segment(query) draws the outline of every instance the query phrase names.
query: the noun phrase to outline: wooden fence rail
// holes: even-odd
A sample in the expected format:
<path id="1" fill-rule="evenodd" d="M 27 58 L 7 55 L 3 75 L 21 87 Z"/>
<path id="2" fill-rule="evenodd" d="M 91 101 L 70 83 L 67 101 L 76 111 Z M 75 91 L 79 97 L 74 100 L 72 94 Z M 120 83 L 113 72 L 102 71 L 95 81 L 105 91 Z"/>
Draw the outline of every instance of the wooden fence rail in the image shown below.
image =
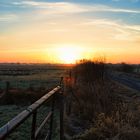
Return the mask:
<path id="1" fill-rule="evenodd" d="M 52 140 L 53 128 L 53 119 L 54 109 L 55 101 L 59 96 L 60 108 L 60 140 L 62 140 L 64 139 L 63 126 L 63 96 L 62 87 L 60 86 L 58 86 L 46 94 L 34 103 L 27 108 L 27 109 L 23 111 L 7 123 L 2 127 L 0 129 L 0 140 L 2 140 L 6 139 L 9 134 L 10 134 L 19 126 L 32 115 L 31 139 L 32 140 L 37 140 L 39 133 L 40 135 L 41 130 L 46 123 L 50 120 L 49 129 L 49 131 L 45 138 L 45 140 L 48 140 L 46 139 Z M 37 129 L 36 127 L 37 113 L 37 109 L 43 105 L 46 101 L 51 100 L 52 104 L 51 105 L 51 110 L 43 121 Z M 54 97 L 58 96 L 57 97 L 57 98 Z"/>

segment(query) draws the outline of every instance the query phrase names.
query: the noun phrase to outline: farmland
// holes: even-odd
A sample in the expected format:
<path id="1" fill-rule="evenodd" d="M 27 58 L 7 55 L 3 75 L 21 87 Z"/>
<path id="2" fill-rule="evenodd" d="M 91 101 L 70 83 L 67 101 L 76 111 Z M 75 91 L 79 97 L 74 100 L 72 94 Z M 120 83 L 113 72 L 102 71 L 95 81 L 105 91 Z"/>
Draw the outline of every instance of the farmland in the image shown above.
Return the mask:
<path id="1" fill-rule="evenodd" d="M 23 64 L 6 64 L 1 66 L 0 73 L 0 96 L 1 94 L 0 103 L 0 126 L 4 125 L 4 124 L 45 94 L 60 83 L 60 78 L 64 77 L 65 112 L 64 118 L 65 138 L 73 140 L 79 140 L 106 139 L 115 140 L 117 139 L 122 140 L 127 140 L 130 136 L 130 140 L 137 138 L 136 140 L 139 140 L 140 137 L 139 132 L 140 125 L 139 121 L 140 113 L 140 96 L 139 91 L 135 88 L 139 83 L 139 74 L 128 72 L 122 71 L 120 66 L 116 68 L 116 65 L 110 66 L 102 62 L 82 61 L 80 63 L 72 67 L 71 66 L 57 65 L 50 65 L 40 64 L 36 65 L 30 64 L 31 65 Z M 10 140 L 17 138 L 23 140 L 30 139 L 30 134 L 31 128 L 32 118 L 30 117 L 17 129 L 7 138 Z M 59 140 L 60 127 L 59 126 L 59 111 L 57 106 L 55 107 L 54 122 L 54 128 L 53 140 Z M 45 116 L 50 110 L 50 103 L 45 104 L 39 109 L 37 117 L 37 124 L 38 126 Z M 43 136 L 48 128 L 47 125 L 38 139 L 42 140 Z M 128 86 L 133 84 L 133 86 Z"/>
<path id="2" fill-rule="evenodd" d="M 61 65 L 55 65 L 35 64 L 0 64 L 0 116 L 0 127 L 6 123 L 14 117 L 19 113 L 25 109 L 31 104 L 34 102 L 46 93 L 51 89 L 58 85 L 60 81 L 60 77 L 64 76 L 64 75 L 69 68 L 65 66 Z M 31 117 L 28 120 L 16 130 L 13 134 L 7 138 L 11 140 L 17 138 L 23 140 L 30 139 Z M 39 109 L 39 113 L 38 117 L 37 122 L 41 122 L 50 108 L 49 108 L 46 103 L 44 106 Z M 60 123 L 58 121 L 58 114 L 57 107 L 54 116 L 55 117 L 55 121 L 54 125 L 56 126 L 56 123 Z M 58 139 L 58 133 L 59 129 L 57 126 L 55 130 L 54 137 L 56 139 Z M 7 88 L 7 84 L 8 82 L 8 86 Z"/>
<path id="3" fill-rule="evenodd" d="M 36 88 L 43 87 L 47 88 L 54 85 L 51 84 L 57 85 L 59 81 L 61 76 L 63 76 L 64 71 L 68 68 L 67 67 L 60 65 L 48 65 L 42 64 L 38 65 L 32 64 L 33 65 L 21 64 L 4 64 L 2 65 L 1 63 L 0 68 L 0 89 L 5 89 L 6 85 L 6 81 L 8 81 L 10 83 L 10 87 L 13 88 L 28 89 L 26 88 L 32 87 Z"/>

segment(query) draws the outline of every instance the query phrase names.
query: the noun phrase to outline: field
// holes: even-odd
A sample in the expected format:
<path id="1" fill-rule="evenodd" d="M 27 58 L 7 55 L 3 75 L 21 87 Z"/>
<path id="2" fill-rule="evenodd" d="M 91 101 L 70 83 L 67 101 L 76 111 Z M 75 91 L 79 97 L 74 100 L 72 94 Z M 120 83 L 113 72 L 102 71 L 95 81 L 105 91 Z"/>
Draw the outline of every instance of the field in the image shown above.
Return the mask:
<path id="1" fill-rule="evenodd" d="M 26 89 L 30 87 L 36 88 L 43 87 L 47 88 L 51 86 L 56 85 L 59 83 L 59 82 L 61 76 L 62 78 L 64 71 L 68 68 L 64 66 L 50 65 L 17 65 L 12 64 L 10 65 L 6 64 L 8 65 L 0 65 L 0 89 L 5 89 L 6 85 L 6 81 L 9 81 L 10 85 L 11 88 Z M 54 85 L 51 85 L 52 84 Z"/>
<path id="2" fill-rule="evenodd" d="M 1 65 L 0 70 L 0 126 L 4 125 L 4 124 L 41 97 L 53 88 L 59 85 L 61 77 L 64 77 L 64 85 L 65 105 L 64 120 L 65 136 L 66 140 L 107 140 L 140 140 L 140 92 L 136 90 L 140 83 L 139 74 L 133 73 L 129 73 L 121 71 L 115 68 L 115 70 L 102 62 L 83 61 L 78 64 L 72 67 L 71 66 L 57 65 L 46 65 L 42 64 L 38 65 L 16 64 L 5 64 Z M 8 140 L 13 140 L 17 138 L 21 140 L 25 140 L 30 139 L 31 123 L 32 119 L 31 117 L 26 120 L 24 124 L 17 128 L 15 132 L 8 137 Z M 54 131 L 53 140 L 59 140 L 59 134 L 60 130 L 59 125 L 59 113 L 57 105 L 55 108 L 54 123 Z M 47 113 L 51 109 L 49 104 L 44 104 L 39 110 L 37 118 L 37 126 L 41 122 Z M 41 140 L 46 132 L 49 126 L 45 126 L 39 138 Z"/>
<path id="3" fill-rule="evenodd" d="M 61 65 L 46 65 L 42 64 L 38 65 L 33 64 L 29 65 L 25 64 L 1 64 L 0 67 L 0 119 L 0 127 L 2 126 L 14 117 L 19 113 L 25 109 L 31 104 L 42 96 L 48 91 L 60 84 L 60 78 L 64 76 L 66 72 L 69 68 Z M 12 140 L 16 138 L 16 139 L 25 140 L 30 139 L 31 123 L 31 117 L 22 125 L 11 135 L 10 135 L 8 139 Z M 39 112 L 37 118 L 37 122 L 41 122 L 47 113 L 50 109 L 48 105 L 46 103 L 44 106 L 39 109 Z M 54 122 L 55 128 L 54 139 L 58 139 L 59 133 L 58 134 L 59 129 L 58 125 L 59 121 L 59 113 L 57 108 L 56 107 L 55 116 L 55 124 Z M 7 99 L 5 99 L 5 95 L 7 91 L 5 90 L 8 90 L 8 95 Z M 7 88 L 7 84 L 8 82 L 8 86 Z"/>
<path id="4" fill-rule="evenodd" d="M 17 115 L 19 113 L 25 109 L 26 109 L 27 106 L 8 105 L 3 105 L 5 106 L 0 106 L 0 126 L 4 125 L 6 123 L 11 119 Z M 33 117 L 29 117 L 25 122 L 16 129 L 13 133 L 8 136 L 8 140 L 12 140 L 17 139 L 22 140 L 26 140 L 30 139 L 31 132 L 32 118 Z M 50 109 L 47 105 L 45 105 L 41 107 L 38 111 L 37 122 L 37 126 L 41 125 L 40 124 L 46 116 Z M 54 117 L 54 128 L 56 128 L 52 131 L 54 131 L 53 138 L 53 139 L 58 140 L 59 140 L 59 113 L 56 107 Z M 45 126 L 42 131 L 42 132 L 39 137 L 40 140 L 42 140 L 44 135 L 45 133 L 46 135 L 48 127 L 46 126 Z"/>

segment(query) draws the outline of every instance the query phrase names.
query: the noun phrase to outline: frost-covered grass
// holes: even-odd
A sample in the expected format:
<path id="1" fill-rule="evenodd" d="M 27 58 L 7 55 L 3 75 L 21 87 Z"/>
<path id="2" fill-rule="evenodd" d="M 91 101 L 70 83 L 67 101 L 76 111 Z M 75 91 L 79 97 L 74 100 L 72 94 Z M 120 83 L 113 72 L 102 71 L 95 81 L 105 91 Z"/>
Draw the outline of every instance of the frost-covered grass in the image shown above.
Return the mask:
<path id="1" fill-rule="evenodd" d="M 22 106 L 10 105 L 4 105 L 0 106 L 0 127 L 3 125 L 15 116 L 19 113 L 26 108 L 26 106 Z"/>
<path id="2" fill-rule="evenodd" d="M 23 106 L 9 105 L 3 105 L 1 106 L 0 107 L 0 127 L 7 123 L 9 121 L 18 114 L 25 109 L 26 109 L 27 106 Z M 18 127 L 17 127 L 13 133 L 8 136 L 8 140 L 13 140 L 17 139 L 22 140 L 29 140 L 30 138 L 31 130 L 32 116 L 30 116 L 25 122 Z M 40 125 L 43 120 L 47 115 L 50 109 L 51 108 L 45 105 L 38 109 L 37 118 L 37 128 Z M 59 113 L 58 109 L 56 109 L 54 115 L 54 132 L 53 139 L 58 140 L 59 140 Z M 39 137 L 40 140 L 43 138 L 44 134 L 47 134 L 47 130 L 49 126 L 49 121 L 48 124 L 46 124 Z"/>
<path id="3" fill-rule="evenodd" d="M 26 75 L 19 75 L 15 76 L 9 75 L 0 75 L 0 88 L 2 92 L 5 90 L 6 85 L 6 81 L 9 81 L 10 85 L 9 95 L 8 93 L 4 101 L 1 97 L 0 104 L 0 127 L 2 126 L 9 121 L 14 117 L 25 109 L 27 108 L 27 106 L 39 98 L 43 95 L 49 90 L 55 87 L 59 84 L 60 80 L 60 76 L 61 78 L 65 73 L 65 68 L 58 68 L 47 69 L 44 71 L 39 70 L 36 74 Z M 30 140 L 31 130 L 32 116 L 30 116 L 22 125 L 17 128 L 16 129 L 8 138 L 8 140 Z M 50 109 L 49 105 L 44 104 L 38 111 L 37 116 L 37 128 L 40 124 L 46 116 Z M 56 110 L 54 114 L 54 131 L 53 140 L 59 140 L 59 112 L 57 107 Z M 48 125 L 46 123 L 46 125 L 42 131 L 41 136 L 38 138 L 41 140 L 42 138 L 42 134 L 47 134 Z M 10 89 L 15 88 L 16 88 L 18 89 L 14 92 Z M 6 100 L 8 99 L 9 101 Z M 9 105 L 4 105 L 7 104 Z"/>
<path id="4" fill-rule="evenodd" d="M 59 83 L 60 79 L 60 77 L 64 75 L 65 70 L 57 69 L 59 70 L 49 70 L 45 72 L 38 72 L 38 73 L 33 75 L 15 76 L 7 76 L 3 75 L 3 77 L 1 74 L 0 79 L 0 87 L 1 89 L 5 89 L 6 85 L 6 81 L 9 81 L 10 83 L 10 87 L 15 88 L 26 89 L 32 86 L 32 87 L 37 88 L 39 87 L 54 86 Z"/>

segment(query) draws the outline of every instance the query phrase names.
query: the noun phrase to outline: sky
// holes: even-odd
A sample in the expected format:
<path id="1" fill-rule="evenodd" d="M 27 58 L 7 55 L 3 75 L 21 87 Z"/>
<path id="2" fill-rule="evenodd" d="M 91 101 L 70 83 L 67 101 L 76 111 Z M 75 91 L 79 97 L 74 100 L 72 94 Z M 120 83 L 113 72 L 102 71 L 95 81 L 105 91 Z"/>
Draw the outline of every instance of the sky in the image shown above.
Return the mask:
<path id="1" fill-rule="evenodd" d="M 72 63 L 78 59 L 92 59 L 100 57 L 105 57 L 107 62 L 116 63 L 124 62 L 129 63 L 140 63 L 140 0 L 62 0 L 0 0 L 0 62 L 10 62 L 33 63 Z"/>

